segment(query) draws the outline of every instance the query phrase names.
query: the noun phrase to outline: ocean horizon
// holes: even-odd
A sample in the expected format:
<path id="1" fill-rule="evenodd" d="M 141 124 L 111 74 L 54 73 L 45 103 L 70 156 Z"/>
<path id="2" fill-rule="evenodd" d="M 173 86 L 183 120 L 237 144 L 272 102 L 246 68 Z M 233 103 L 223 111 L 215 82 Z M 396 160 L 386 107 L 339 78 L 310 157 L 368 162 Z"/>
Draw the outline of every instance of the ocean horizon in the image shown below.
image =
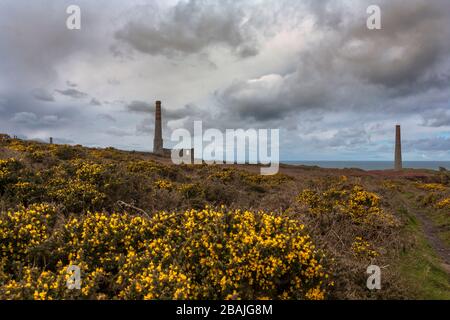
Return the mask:
<path id="1" fill-rule="evenodd" d="M 281 163 L 290 165 L 294 165 L 317 166 L 323 168 L 332 169 L 336 169 L 355 168 L 365 170 L 389 170 L 394 168 L 394 161 L 281 161 Z M 439 170 L 440 167 L 450 170 L 450 161 L 403 161 L 403 167 L 406 169 L 418 169 Z"/>

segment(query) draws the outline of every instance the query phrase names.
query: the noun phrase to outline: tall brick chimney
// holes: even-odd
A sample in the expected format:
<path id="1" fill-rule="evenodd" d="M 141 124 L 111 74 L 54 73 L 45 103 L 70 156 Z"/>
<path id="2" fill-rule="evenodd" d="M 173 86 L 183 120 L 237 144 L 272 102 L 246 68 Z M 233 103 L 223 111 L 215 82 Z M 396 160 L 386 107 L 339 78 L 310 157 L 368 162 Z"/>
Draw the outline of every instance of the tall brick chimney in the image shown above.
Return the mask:
<path id="1" fill-rule="evenodd" d="M 396 133 L 395 152 L 395 169 L 396 171 L 400 171 L 403 169 L 402 162 L 402 157 L 401 138 L 401 127 L 402 126 L 398 125 L 396 127 Z"/>
<path id="2" fill-rule="evenodd" d="M 161 101 L 156 101 L 155 112 L 155 128 L 154 141 L 154 145 L 153 152 L 156 154 L 163 154 L 163 146 L 162 129 L 161 108 Z"/>

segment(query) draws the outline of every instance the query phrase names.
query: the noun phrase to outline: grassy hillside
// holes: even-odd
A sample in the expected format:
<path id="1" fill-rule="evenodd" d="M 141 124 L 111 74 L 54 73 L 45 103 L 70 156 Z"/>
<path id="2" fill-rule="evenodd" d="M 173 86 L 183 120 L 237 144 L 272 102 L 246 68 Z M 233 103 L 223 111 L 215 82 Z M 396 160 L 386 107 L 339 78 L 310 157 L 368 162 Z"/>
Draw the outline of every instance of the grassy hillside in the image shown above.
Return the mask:
<path id="1" fill-rule="evenodd" d="M 0 298 L 7 299 L 319 299 L 386 299 L 431 298 L 448 299 L 450 290 L 448 274 L 416 219 L 416 212 L 422 213 L 436 229 L 441 242 L 449 246 L 450 178 L 449 173 L 414 170 L 399 174 L 391 172 L 366 172 L 359 170 L 327 170 L 318 168 L 283 166 L 279 175 L 267 177 L 260 176 L 258 166 L 174 166 L 169 161 L 149 154 L 108 149 L 90 149 L 79 146 L 50 145 L 10 139 L 0 142 Z M 370 292 L 366 287 L 366 268 L 372 264 L 382 267 L 382 290 Z M 80 266 L 82 273 L 82 290 L 66 290 L 67 268 L 70 264 Z"/>

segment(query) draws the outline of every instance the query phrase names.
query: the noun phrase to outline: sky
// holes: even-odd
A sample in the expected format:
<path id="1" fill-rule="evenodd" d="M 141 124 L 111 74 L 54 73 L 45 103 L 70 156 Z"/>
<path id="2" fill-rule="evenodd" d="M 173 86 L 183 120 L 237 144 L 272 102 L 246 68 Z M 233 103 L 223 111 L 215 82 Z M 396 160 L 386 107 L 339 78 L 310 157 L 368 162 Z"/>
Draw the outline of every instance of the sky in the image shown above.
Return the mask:
<path id="1" fill-rule="evenodd" d="M 191 129 L 195 120 L 203 120 L 203 128 L 232 129 L 280 129 L 280 155 L 282 160 L 392 160 L 394 152 L 395 124 L 402 124 L 403 160 L 450 160 L 450 7 L 447 0 L 321 0 L 223 0 L 219 1 L 197 0 L 170 1 L 70 0 L 0 0 L 0 131 L 26 139 L 48 140 L 50 136 L 58 143 L 148 151 L 153 147 L 153 121 L 154 101 L 161 100 L 163 104 L 164 135 L 166 146 L 171 146 L 170 135 L 177 128 Z M 73 3 L 81 8 L 81 30 L 68 30 L 66 8 Z M 368 6 L 373 4 L 381 8 L 381 30 L 369 30 L 366 25 Z"/>

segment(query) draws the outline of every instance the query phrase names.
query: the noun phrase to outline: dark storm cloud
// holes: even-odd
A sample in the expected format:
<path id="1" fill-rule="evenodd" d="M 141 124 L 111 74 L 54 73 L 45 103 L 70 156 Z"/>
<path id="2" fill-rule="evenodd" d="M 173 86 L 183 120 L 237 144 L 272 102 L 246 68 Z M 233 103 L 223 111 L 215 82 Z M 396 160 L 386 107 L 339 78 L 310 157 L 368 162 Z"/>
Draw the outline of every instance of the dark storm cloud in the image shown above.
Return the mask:
<path id="1" fill-rule="evenodd" d="M 293 0 L 233 1 L 181 0 L 169 3 L 154 0 L 126 2 L 117 0 L 77 1 L 82 9 L 82 31 L 68 31 L 65 27 L 65 9 L 72 1 L 26 0 L 0 0 L 0 126 L 9 132 L 45 139 L 49 135 L 69 138 L 77 143 L 91 143 L 100 146 L 114 144 L 121 136 L 124 145 L 147 144 L 153 131 L 154 102 L 148 99 L 150 95 L 163 100 L 164 135 L 177 126 L 190 129 L 194 120 L 202 120 L 205 128 L 281 128 L 289 133 L 282 138 L 282 147 L 297 152 L 298 143 L 324 153 L 331 149 L 332 156 L 354 150 L 375 150 L 374 142 L 383 149 L 396 120 L 407 128 L 406 143 L 418 150 L 442 151 L 448 145 L 444 138 L 435 139 L 430 136 L 448 136 L 450 89 L 450 7 L 447 0 L 382 0 L 376 1 Z M 366 9 L 369 4 L 379 4 L 382 10 L 382 31 L 369 31 L 366 27 Z M 379 129 L 370 126 L 381 122 Z M 381 153 L 392 154 L 388 148 Z"/>
<path id="2" fill-rule="evenodd" d="M 132 101 L 132 102 L 126 105 L 126 109 L 131 112 L 144 113 L 149 113 L 154 112 L 154 106 L 146 102 L 140 101 Z"/>
<path id="3" fill-rule="evenodd" d="M 382 30 L 374 32 L 364 27 L 353 25 L 345 32 L 340 42 L 342 50 L 338 50 L 338 54 L 346 63 L 352 63 L 356 74 L 372 83 L 382 85 L 388 88 L 394 87 L 401 90 L 405 85 L 413 90 L 422 89 L 428 89 L 428 86 L 435 86 L 443 82 L 448 84 L 449 69 L 441 70 L 440 66 L 448 67 L 448 56 L 450 45 L 446 39 L 450 38 L 450 31 L 448 27 L 450 20 L 450 9 L 447 1 L 437 0 L 431 1 L 417 0 L 405 2 L 396 0 L 397 1 L 382 1 L 380 5 L 382 10 Z"/>
<path id="4" fill-rule="evenodd" d="M 75 89 L 67 89 L 63 90 L 54 90 L 57 92 L 65 96 L 66 96 L 70 97 L 74 99 L 83 99 L 89 96 L 88 95 L 88 94 Z"/>
<path id="5" fill-rule="evenodd" d="M 160 55 L 171 56 L 199 53 L 210 47 L 220 45 L 226 46 L 239 56 L 244 57 L 254 56 L 259 52 L 250 27 L 244 20 L 244 12 L 239 8 L 242 4 L 232 1 L 189 0 L 179 2 L 161 15 L 151 6 L 142 19 L 130 21 L 121 29 L 115 33 L 115 38 L 120 41 L 129 45 L 138 51 L 152 55 Z"/>
<path id="6" fill-rule="evenodd" d="M 407 2 L 397 0 L 379 2 L 382 9 L 382 30 L 370 30 L 366 28 L 366 8 L 370 4 L 367 0 L 357 4 L 359 11 L 355 14 L 343 5 L 328 1 L 315 1 L 309 3 L 309 9 L 322 35 L 318 40 L 312 38 L 307 47 L 299 53 L 298 59 L 293 61 L 289 69 L 295 70 L 286 74 L 277 70 L 272 74 L 264 75 L 258 78 L 234 82 L 227 88 L 218 90 L 216 95 L 219 102 L 233 114 L 237 112 L 240 117 L 262 121 L 270 121 L 275 118 L 286 118 L 293 114 L 307 110 L 334 110 L 364 112 L 375 110 L 399 114 L 403 114 L 420 111 L 424 107 L 409 99 L 413 96 L 423 95 L 422 100 L 433 100 L 435 93 L 431 90 L 448 91 L 450 83 L 450 32 L 450 7 L 446 1 L 432 1 L 416 0 Z M 405 106 L 405 100 L 410 104 Z M 428 107 L 435 108 L 435 104 Z"/>
<path id="7" fill-rule="evenodd" d="M 283 119 L 290 114 L 296 111 L 327 107 L 330 103 L 330 96 L 337 91 L 332 91 L 333 87 L 331 76 L 328 83 L 323 79 L 316 78 L 314 79 L 307 74 L 303 78 L 300 71 L 286 76 L 274 74 L 267 75 L 257 79 L 236 82 L 224 90 L 216 92 L 216 96 L 219 102 L 228 113 L 233 115 L 238 118 L 251 119 L 264 122 L 276 119 Z"/>

